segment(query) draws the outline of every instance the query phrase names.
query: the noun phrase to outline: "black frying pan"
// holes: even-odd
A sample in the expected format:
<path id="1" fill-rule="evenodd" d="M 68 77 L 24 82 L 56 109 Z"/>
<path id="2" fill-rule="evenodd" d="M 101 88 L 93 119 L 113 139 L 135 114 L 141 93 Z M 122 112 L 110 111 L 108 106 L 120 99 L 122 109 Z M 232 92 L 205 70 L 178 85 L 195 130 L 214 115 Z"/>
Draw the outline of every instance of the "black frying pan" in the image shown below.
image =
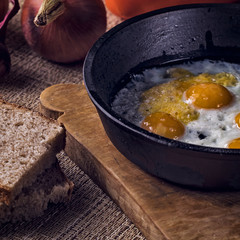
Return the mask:
<path id="1" fill-rule="evenodd" d="M 97 109 L 106 132 L 112 142 L 123 155 L 149 173 L 172 182 L 186 186 L 204 189 L 240 189 L 240 150 L 206 147 L 188 144 L 165 138 L 148 132 L 130 123 L 112 111 L 111 106 L 112 96 L 126 83 L 121 80 L 126 74 L 145 68 L 158 65 L 197 59 L 219 59 L 239 63 L 240 59 L 240 6 L 236 4 L 205 4 L 203 5 L 196 5 L 180 6 L 156 11 L 135 17 L 117 26 L 102 36 L 95 44 L 89 52 L 84 64 L 84 81 L 90 97 Z"/>

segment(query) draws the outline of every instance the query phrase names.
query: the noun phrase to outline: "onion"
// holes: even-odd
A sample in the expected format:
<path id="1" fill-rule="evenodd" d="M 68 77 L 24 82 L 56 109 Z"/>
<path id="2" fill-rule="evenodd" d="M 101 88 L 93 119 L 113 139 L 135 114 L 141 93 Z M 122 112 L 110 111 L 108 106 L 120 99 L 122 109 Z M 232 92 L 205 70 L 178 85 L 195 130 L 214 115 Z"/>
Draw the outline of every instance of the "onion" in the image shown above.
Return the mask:
<path id="1" fill-rule="evenodd" d="M 9 0 L 1 0 L 0 3 L 0 20 L 1 22 L 4 18 L 7 12 L 9 3 Z"/>
<path id="2" fill-rule="evenodd" d="M 5 15 L 3 19 L 0 23 L 0 77 L 2 77 L 7 73 L 10 71 L 11 63 L 11 61 L 9 53 L 7 48 L 5 44 L 5 39 L 8 22 L 16 15 L 19 10 L 19 4 L 18 0 L 11 0 L 11 2 L 13 5 L 13 6 Z M 0 0 L 1 1 L 3 0 Z"/>
<path id="3" fill-rule="evenodd" d="M 25 0 L 22 9 L 21 23 L 24 36 L 27 42 L 32 49 L 40 55 L 45 58 L 52 61 L 62 63 L 68 63 L 83 60 L 89 50 L 93 44 L 106 30 L 106 11 L 102 0 Z"/>

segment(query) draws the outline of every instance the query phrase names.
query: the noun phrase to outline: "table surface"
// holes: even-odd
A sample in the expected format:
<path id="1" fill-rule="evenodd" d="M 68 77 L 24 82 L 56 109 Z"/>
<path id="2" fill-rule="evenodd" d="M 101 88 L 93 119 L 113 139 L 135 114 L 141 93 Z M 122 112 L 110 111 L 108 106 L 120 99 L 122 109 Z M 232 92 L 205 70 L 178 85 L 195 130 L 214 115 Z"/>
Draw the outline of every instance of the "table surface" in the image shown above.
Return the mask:
<path id="1" fill-rule="evenodd" d="M 70 180 L 74 181 L 75 187 L 73 193 L 71 202 L 67 205 L 59 204 L 50 206 L 43 216 L 27 223 L 15 224 L 7 224 L 0 227 L 0 238 L 13 240 L 22 239 L 120 239 L 145 239 L 141 233 L 116 204 L 80 169 L 69 159 L 63 151 L 58 156 L 61 167 Z M 22 33 L 20 21 L 21 10 L 16 17 L 10 21 L 8 28 L 6 41 L 11 57 L 12 65 L 10 74 L 0 81 L 0 95 L 7 101 L 12 102 L 31 109 L 35 111 L 39 111 L 39 96 L 43 90 L 52 85 L 60 83 L 80 83 L 82 80 L 82 63 L 66 65 L 52 63 L 42 58 L 30 49 L 26 42 Z M 108 13 L 108 29 L 120 21 Z"/>

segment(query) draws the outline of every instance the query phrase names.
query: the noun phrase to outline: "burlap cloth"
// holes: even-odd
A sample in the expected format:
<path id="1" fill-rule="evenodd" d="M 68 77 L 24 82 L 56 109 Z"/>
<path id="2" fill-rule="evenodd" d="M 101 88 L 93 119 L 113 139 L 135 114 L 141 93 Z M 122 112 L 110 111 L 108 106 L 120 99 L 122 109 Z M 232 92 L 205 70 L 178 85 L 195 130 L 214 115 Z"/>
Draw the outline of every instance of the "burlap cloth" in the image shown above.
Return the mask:
<path id="1" fill-rule="evenodd" d="M 58 157 L 62 168 L 70 180 L 74 181 L 75 187 L 73 193 L 71 202 L 67 205 L 59 204 L 50 206 L 43 216 L 27 223 L 15 224 L 9 224 L 0 226 L 0 239 L 22 240 L 29 239 L 105 239 L 145 239 L 140 232 L 115 203 L 80 169 L 66 156 L 64 152 L 61 152 Z M 9 23 L 7 34 L 6 43 L 11 54 L 12 66 L 10 74 L 5 78 L 0 80 L 0 94 L 6 100 L 29 108 L 33 110 L 37 111 L 39 106 L 39 94 L 46 88 L 52 85 L 60 83 L 80 83 L 82 80 L 82 63 L 70 65 L 65 65 L 55 64 L 45 60 L 32 51 L 26 43 L 21 30 L 20 19 L 21 10 L 18 15 Z M 108 29 L 121 21 L 108 12 Z"/>

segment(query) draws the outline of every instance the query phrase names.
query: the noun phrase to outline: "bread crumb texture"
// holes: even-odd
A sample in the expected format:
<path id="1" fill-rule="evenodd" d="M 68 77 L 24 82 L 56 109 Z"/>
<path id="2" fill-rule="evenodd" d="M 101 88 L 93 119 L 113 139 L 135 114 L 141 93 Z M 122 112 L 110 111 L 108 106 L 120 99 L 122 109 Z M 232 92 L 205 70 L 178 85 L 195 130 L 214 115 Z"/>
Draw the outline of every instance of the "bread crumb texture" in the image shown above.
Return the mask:
<path id="1" fill-rule="evenodd" d="M 27 182 L 31 183 L 34 178 L 28 177 L 28 173 L 32 172 L 35 176 L 46 168 L 51 166 L 52 162 L 50 161 L 55 161 L 55 154 L 56 144 L 62 144 L 55 139 L 62 134 L 64 129 L 53 121 L 52 121 L 40 115 L 40 114 L 8 103 L 0 102 L 0 132 L 1 136 L 0 141 L 0 192 L 9 191 L 17 190 L 16 194 L 20 192 Z M 38 163 L 42 156 L 46 159 L 46 155 L 54 160 L 49 160 L 49 166 L 44 166 L 44 164 L 48 164 L 48 159 L 40 163 Z M 19 189 L 14 189 L 15 185 Z M 60 150 L 63 146 L 59 146 Z"/>
<path id="2" fill-rule="evenodd" d="M 61 170 L 57 161 L 49 168 L 39 175 L 35 182 L 32 183 L 32 185 L 23 188 L 20 194 L 15 197 L 10 206 L 0 201 L 0 223 L 25 221 L 29 221 L 33 218 L 43 215 L 49 204 L 53 203 L 55 204 L 61 202 L 68 202 L 70 199 L 73 186 L 73 183 L 69 181 Z"/>

